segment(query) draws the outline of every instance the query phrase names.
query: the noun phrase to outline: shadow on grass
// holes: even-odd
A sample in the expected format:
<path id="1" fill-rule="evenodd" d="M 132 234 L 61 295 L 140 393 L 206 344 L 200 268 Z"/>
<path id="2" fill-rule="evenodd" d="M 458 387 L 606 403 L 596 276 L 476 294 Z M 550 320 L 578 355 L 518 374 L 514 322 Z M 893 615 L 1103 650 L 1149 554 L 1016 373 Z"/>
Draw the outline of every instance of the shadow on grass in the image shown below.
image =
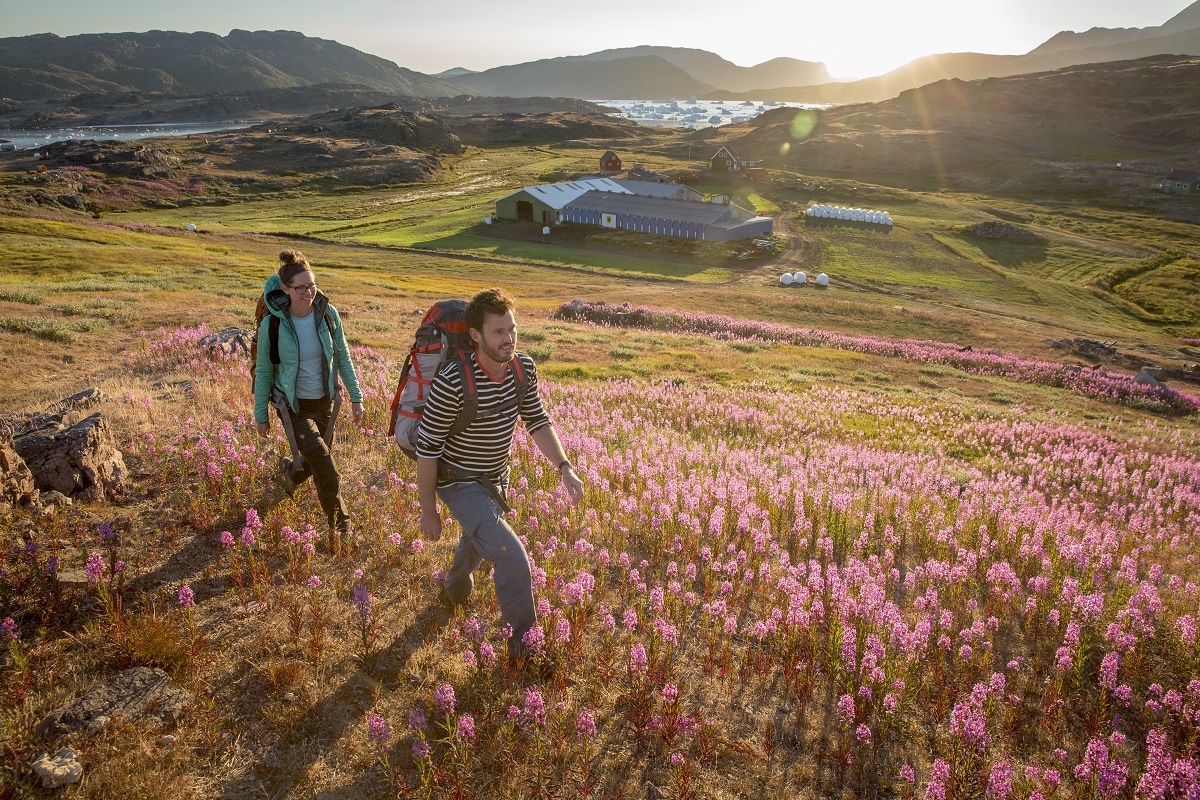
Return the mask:
<path id="1" fill-rule="evenodd" d="M 225 787 L 221 795 L 222 800 L 241 800 L 248 797 L 288 797 L 306 777 L 314 765 L 334 748 L 347 731 L 359 723 L 373 706 L 379 686 L 396 689 L 396 678 L 413 653 L 412 642 L 422 639 L 429 630 L 448 621 L 449 614 L 435 604 L 423 611 L 376 656 L 373 663 L 376 674 L 393 676 L 392 680 L 378 680 L 360 671 L 353 674 L 282 733 L 274 745 L 264 752 L 252 767 Z M 363 797 L 373 779 L 368 772 L 358 777 L 354 785 L 340 789 L 332 797 Z"/>

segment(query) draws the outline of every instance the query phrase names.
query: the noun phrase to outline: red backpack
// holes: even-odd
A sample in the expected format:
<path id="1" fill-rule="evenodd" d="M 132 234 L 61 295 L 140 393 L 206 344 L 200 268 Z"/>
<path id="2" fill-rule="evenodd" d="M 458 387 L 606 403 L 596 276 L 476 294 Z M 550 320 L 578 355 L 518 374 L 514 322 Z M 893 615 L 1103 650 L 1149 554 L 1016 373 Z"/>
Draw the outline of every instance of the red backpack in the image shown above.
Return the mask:
<path id="1" fill-rule="evenodd" d="M 478 406 L 478 395 L 471 363 L 474 345 L 467 331 L 464 300 L 452 299 L 435 303 L 427 312 L 416 332 L 414 342 L 406 359 L 391 406 L 391 420 L 388 435 L 393 436 L 404 454 L 415 459 L 419 425 L 433 380 L 446 361 L 454 361 L 458 366 L 463 395 L 463 409 L 451 427 L 449 436 L 453 437 L 467 428 L 474 419 Z M 523 403 L 529 384 L 528 377 L 515 354 L 510 364 L 515 374 L 518 409 Z"/>

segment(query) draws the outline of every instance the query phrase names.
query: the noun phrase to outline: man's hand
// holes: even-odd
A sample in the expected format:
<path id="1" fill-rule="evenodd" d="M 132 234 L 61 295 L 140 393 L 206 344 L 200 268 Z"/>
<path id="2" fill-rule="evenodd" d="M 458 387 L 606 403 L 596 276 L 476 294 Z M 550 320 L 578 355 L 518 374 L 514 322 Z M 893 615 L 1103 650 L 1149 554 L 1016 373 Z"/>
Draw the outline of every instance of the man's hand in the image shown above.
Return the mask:
<path id="1" fill-rule="evenodd" d="M 419 525 L 419 530 L 422 537 L 429 541 L 437 541 L 441 538 L 442 530 L 442 521 L 436 507 L 427 509 L 422 507 Z"/>
<path id="2" fill-rule="evenodd" d="M 572 501 L 572 504 L 577 504 L 583 500 L 583 483 L 574 472 L 573 467 L 568 466 L 562 470 L 562 483 Z"/>
<path id="3" fill-rule="evenodd" d="M 268 436 L 269 430 L 269 422 L 262 422 L 257 424 L 257 432 L 260 437 L 265 438 Z"/>
<path id="4" fill-rule="evenodd" d="M 363 402 L 351 402 L 352 418 L 355 424 L 360 423 L 364 414 Z"/>

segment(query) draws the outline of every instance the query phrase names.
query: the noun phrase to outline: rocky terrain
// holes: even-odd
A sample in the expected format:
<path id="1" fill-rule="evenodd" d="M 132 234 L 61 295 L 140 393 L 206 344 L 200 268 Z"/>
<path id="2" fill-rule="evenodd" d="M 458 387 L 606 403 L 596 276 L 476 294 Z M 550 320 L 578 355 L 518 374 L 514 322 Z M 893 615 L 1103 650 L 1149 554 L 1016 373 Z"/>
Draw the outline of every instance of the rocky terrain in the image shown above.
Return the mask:
<path id="1" fill-rule="evenodd" d="M 806 112 L 785 108 L 773 110 L 747 123 L 692 134 L 691 141 L 733 144 L 742 157 L 766 159 L 809 173 L 917 188 L 966 190 L 1007 195 L 1064 196 L 1166 209 L 1166 213 L 1187 213 L 1189 206 L 1153 190 L 1170 168 L 1200 168 L 1200 57 L 1156 57 L 1129 61 L 1072 67 L 1047 73 L 972 81 L 946 80 L 908 91 L 893 100 Z"/>
<path id="2" fill-rule="evenodd" d="M 439 98 L 404 96 L 359 85 L 337 84 L 320 84 L 309 86 L 189 95 L 139 91 L 117 92 L 89 92 L 66 98 L 59 97 L 36 100 L 0 99 L 0 125 L 14 128 L 45 129 L 62 127 L 173 123 L 266 121 L 333 110 L 395 103 L 397 107 L 414 113 L 443 116 L 464 116 L 480 114 L 541 114 L 559 112 L 602 114 L 606 109 L 594 103 L 570 98 L 531 97 L 522 98 L 463 95 Z"/>

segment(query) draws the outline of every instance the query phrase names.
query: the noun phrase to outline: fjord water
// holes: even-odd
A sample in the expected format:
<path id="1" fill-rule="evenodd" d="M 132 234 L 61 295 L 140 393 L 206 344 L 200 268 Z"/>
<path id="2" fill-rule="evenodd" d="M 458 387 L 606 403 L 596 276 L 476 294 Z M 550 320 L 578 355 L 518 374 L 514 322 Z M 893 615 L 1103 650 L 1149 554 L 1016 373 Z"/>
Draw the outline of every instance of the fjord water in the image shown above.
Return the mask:
<path id="1" fill-rule="evenodd" d="M 194 135 L 245 128 L 257 123 L 251 122 L 227 123 L 170 123 L 130 125 L 83 126 L 38 129 L 0 128 L 0 140 L 8 140 L 18 149 L 35 149 L 57 141 L 72 140 L 90 140 L 121 141 L 166 136 Z"/>

